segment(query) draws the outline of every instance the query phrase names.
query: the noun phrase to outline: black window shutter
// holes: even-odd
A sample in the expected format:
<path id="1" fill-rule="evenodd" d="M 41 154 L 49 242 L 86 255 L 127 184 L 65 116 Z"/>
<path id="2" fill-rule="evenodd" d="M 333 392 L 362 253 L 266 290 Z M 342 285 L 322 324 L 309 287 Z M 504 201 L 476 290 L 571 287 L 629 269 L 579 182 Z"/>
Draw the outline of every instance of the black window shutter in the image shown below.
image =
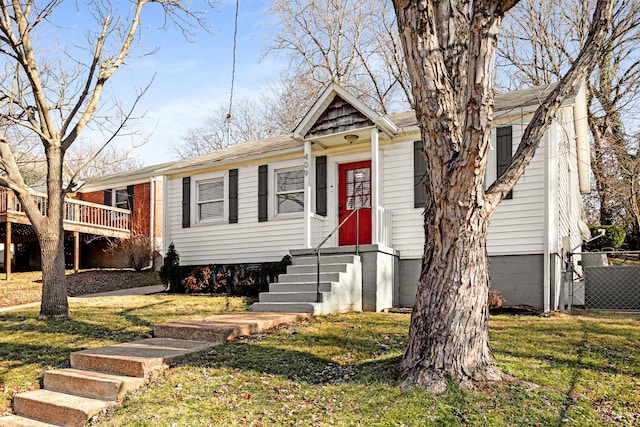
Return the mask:
<path id="1" fill-rule="evenodd" d="M 505 127 L 498 127 L 496 130 L 496 139 L 497 177 L 500 177 L 504 172 L 512 160 L 512 126 L 507 126 Z M 505 199 L 513 199 L 513 191 L 510 191 L 505 197 Z"/>
<path id="2" fill-rule="evenodd" d="M 104 190 L 104 196 L 103 201 L 104 205 L 111 206 L 112 206 L 113 201 L 112 200 L 112 190 L 110 189 L 106 189 L 108 190 Z"/>
<path id="3" fill-rule="evenodd" d="M 316 159 L 316 214 L 324 216 L 328 215 L 327 214 L 327 156 L 318 156 Z"/>
<path id="4" fill-rule="evenodd" d="M 134 185 L 128 185 L 126 191 L 127 189 L 127 200 L 128 208 L 131 212 L 131 217 L 133 217 L 134 211 L 134 195 L 135 189 Z"/>
<path id="5" fill-rule="evenodd" d="M 184 177 L 182 183 L 182 228 L 190 228 L 190 206 L 191 204 L 190 199 L 191 181 L 191 177 Z"/>
<path id="6" fill-rule="evenodd" d="M 229 223 L 238 223 L 238 169 L 230 169 L 229 172 L 229 191 L 228 195 L 229 199 Z"/>
<path id="7" fill-rule="evenodd" d="M 258 169 L 258 222 L 264 222 L 268 220 L 268 208 L 267 210 L 268 202 L 268 193 L 267 189 L 268 185 L 268 165 L 260 165 Z"/>
<path id="8" fill-rule="evenodd" d="M 414 154 L 413 158 L 414 174 L 414 208 L 424 208 L 426 201 L 426 193 L 425 184 L 427 181 L 427 166 L 426 161 L 423 155 L 423 141 L 414 141 Z"/>

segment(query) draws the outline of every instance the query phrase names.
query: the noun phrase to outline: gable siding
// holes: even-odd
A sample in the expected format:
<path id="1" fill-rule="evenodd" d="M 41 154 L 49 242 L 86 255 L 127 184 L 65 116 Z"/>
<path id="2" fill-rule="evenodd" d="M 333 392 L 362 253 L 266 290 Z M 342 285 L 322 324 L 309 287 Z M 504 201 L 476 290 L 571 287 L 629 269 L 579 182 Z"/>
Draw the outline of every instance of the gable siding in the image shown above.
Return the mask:
<path id="1" fill-rule="evenodd" d="M 257 195 L 258 179 L 258 165 L 238 168 L 238 224 L 231 224 L 227 221 L 205 224 L 191 224 L 190 228 L 181 228 L 181 178 L 169 178 L 167 183 L 168 187 L 167 225 L 171 232 L 171 238 L 179 254 L 181 265 L 197 265 L 215 263 L 244 263 L 268 261 L 278 261 L 291 250 L 303 247 L 304 221 L 302 215 L 291 218 L 269 217 L 269 222 L 258 222 L 258 199 Z M 276 164 L 268 169 L 270 174 L 279 167 Z M 199 175 L 193 175 L 191 179 L 197 181 Z M 269 205 L 274 204 L 273 200 L 269 199 Z M 273 198 L 271 190 L 268 197 Z"/>

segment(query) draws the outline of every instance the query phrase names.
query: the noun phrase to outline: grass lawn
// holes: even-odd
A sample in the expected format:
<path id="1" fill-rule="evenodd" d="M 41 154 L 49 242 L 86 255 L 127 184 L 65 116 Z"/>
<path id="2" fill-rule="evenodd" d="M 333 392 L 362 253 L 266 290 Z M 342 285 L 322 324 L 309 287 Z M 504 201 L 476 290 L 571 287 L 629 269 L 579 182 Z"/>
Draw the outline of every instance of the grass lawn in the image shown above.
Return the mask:
<path id="1" fill-rule="evenodd" d="M 14 392 L 37 388 L 45 370 L 51 367 L 67 367 L 69 354 L 74 351 L 103 346 L 148 337 L 154 325 L 169 320 L 201 317 L 216 313 L 246 310 L 248 303 L 241 298 L 211 297 L 199 297 L 179 295 L 152 295 L 146 296 L 106 297 L 71 300 L 70 307 L 72 314 L 70 319 L 37 320 L 39 306 L 24 310 L 0 313 L 0 414 L 7 412 Z"/>
<path id="2" fill-rule="evenodd" d="M 157 272 L 147 272 L 139 273 L 131 271 L 113 270 L 86 270 L 75 273 L 69 269 L 67 276 L 68 295 L 72 296 L 136 287 L 148 286 L 162 284 Z M 4 273 L 0 271 L 0 308 L 36 302 L 40 301 L 42 289 L 42 275 L 40 271 L 34 272 L 12 272 L 12 281 L 6 282 Z"/>
<path id="3" fill-rule="evenodd" d="M 500 315 L 491 317 L 491 343 L 499 368 L 522 381 L 500 384 L 472 393 L 451 387 L 445 394 L 435 397 L 418 390 L 402 394 L 396 386 L 399 377 L 396 368 L 406 342 L 409 318 L 408 314 L 357 313 L 331 316 L 318 316 L 311 321 L 223 345 L 192 356 L 154 380 L 151 387 L 129 395 L 124 404 L 95 420 L 95 426 L 225 426 L 230 425 L 253 426 L 428 426 L 475 425 L 479 426 L 640 425 L 640 316 L 602 315 L 541 317 Z M 0 389 L 3 409 L 7 412 L 13 392 L 36 388 L 45 368 L 67 366 L 70 351 L 135 339 L 150 333 L 153 324 L 172 319 L 195 317 L 223 311 L 244 310 L 247 302 L 234 298 L 155 295 L 143 297 L 120 297 L 73 300 L 71 320 L 36 321 L 37 309 L 0 314 Z"/>

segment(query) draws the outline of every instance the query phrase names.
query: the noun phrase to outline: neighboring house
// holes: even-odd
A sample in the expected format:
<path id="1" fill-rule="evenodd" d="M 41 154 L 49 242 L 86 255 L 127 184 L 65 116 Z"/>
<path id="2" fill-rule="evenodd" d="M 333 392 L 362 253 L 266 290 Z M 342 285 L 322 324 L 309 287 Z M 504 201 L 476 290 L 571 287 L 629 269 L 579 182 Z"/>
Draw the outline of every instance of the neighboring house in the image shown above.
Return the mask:
<path id="1" fill-rule="evenodd" d="M 131 236 L 138 238 L 146 238 L 150 240 L 153 253 L 153 264 L 149 264 L 150 268 L 159 268 L 162 262 L 160 254 L 163 246 L 163 204 L 162 200 L 163 192 L 163 178 L 156 173 L 157 169 L 168 165 L 162 164 L 93 178 L 86 183 L 76 195 L 77 199 L 87 202 L 104 205 L 131 212 L 129 223 Z M 112 238 L 101 236 L 86 236 L 82 243 L 81 258 L 81 265 L 85 268 L 104 268 L 109 267 L 122 268 L 131 267 L 128 257 L 121 251 L 108 251 L 109 244 L 114 242 Z"/>
<path id="2" fill-rule="evenodd" d="M 332 84 L 326 89 L 292 134 L 234 145 L 197 158 L 179 161 L 154 171 L 164 177 L 164 244 L 174 243 L 182 265 L 195 265 L 276 261 L 291 252 L 298 267 L 292 268 L 284 281 L 294 282 L 314 269 L 301 266 L 310 262 L 311 251 L 358 206 L 357 234 L 355 216 L 323 245 L 322 256 L 354 253 L 357 241 L 359 257 L 349 259 L 346 271 L 359 280 L 358 265 L 362 263 L 362 299 L 349 302 L 352 307 L 378 311 L 393 306 L 411 306 L 414 301 L 424 244 L 423 209 L 425 203 L 422 184 L 426 170 L 414 111 L 385 115 L 376 113 L 338 85 Z M 550 310 L 559 306 L 564 253 L 582 244 L 578 223 L 582 217 L 581 192 L 589 192 L 589 155 L 585 93 L 581 89 L 567 99 L 544 137 L 534 159 L 507 199 L 501 203 L 490 224 L 487 241 L 492 288 L 501 291 L 508 304 L 526 304 Z M 545 89 L 530 89 L 496 96 L 492 139 L 488 162 L 487 184 L 491 184 L 509 161 Z M 267 302 L 304 301 L 303 296 L 276 295 L 284 289 L 272 285 L 273 295 L 260 296 L 265 309 L 274 309 Z M 326 273 L 321 279 L 328 290 L 335 276 Z M 313 293 L 308 286 L 301 292 Z M 289 308 L 306 310 L 299 305 Z"/>
<path id="3" fill-rule="evenodd" d="M 82 263 L 80 253 L 86 250 L 87 242 L 111 240 L 129 238 L 131 234 L 130 210 L 106 206 L 101 202 L 82 201 L 82 194 L 78 192 L 67 195 L 63 211 L 64 223 L 65 264 L 67 268 L 77 270 L 87 265 Z M 0 267 L 5 270 L 8 280 L 11 275 L 11 270 L 37 270 L 41 268 L 40 251 L 37 237 L 18 199 L 11 189 L 0 185 L 0 258 Z M 26 184 L 30 186 L 32 196 L 43 214 L 47 205 L 46 185 L 47 167 L 45 159 L 28 153 L 16 152 L 16 161 Z M 63 170 L 63 180 L 66 185 L 74 175 L 73 171 L 65 166 Z M 11 251 L 4 251 L 7 246 Z"/>

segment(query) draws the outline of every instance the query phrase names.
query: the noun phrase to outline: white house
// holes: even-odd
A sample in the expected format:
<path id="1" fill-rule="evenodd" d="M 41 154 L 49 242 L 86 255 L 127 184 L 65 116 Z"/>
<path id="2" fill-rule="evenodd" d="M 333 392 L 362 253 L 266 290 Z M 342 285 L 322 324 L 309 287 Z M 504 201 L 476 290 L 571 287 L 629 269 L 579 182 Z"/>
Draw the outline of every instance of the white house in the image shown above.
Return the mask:
<path id="1" fill-rule="evenodd" d="M 394 306 L 411 306 L 414 300 L 424 242 L 422 181 L 425 169 L 421 153 L 420 134 L 413 111 L 386 115 L 377 114 L 337 84 L 329 85 L 292 134 L 239 144 L 192 159 L 176 162 L 156 172 L 164 176 L 164 245 L 173 242 L 183 265 L 195 265 L 276 261 L 291 252 L 295 262 L 280 284 L 272 285 L 271 295 L 263 295 L 255 309 L 274 309 L 274 302 L 287 310 L 329 311 L 311 303 L 317 300 L 338 302 L 338 309 L 380 310 Z M 494 215 L 487 235 L 492 288 L 500 290 L 509 304 L 527 304 L 548 310 L 558 308 L 563 253 L 582 244 L 578 224 L 582 217 L 581 192 L 589 192 L 589 156 L 585 94 L 581 89 L 566 100 L 544 137 L 532 163 Z M 546 90 L 532 89 L 496 96 L 494 125 L 487 177 L 489 185 L 511 157 L 532 114 Z M 317 274 L 312 250 L 356 209 L 360 208 L 321 248 L 321 258 L 330 264 L 347 264 L 336 267 L 340 274 L 327 265 Z M 341 276 L 357 282 L 350 291 L 335 291 Z"/>

